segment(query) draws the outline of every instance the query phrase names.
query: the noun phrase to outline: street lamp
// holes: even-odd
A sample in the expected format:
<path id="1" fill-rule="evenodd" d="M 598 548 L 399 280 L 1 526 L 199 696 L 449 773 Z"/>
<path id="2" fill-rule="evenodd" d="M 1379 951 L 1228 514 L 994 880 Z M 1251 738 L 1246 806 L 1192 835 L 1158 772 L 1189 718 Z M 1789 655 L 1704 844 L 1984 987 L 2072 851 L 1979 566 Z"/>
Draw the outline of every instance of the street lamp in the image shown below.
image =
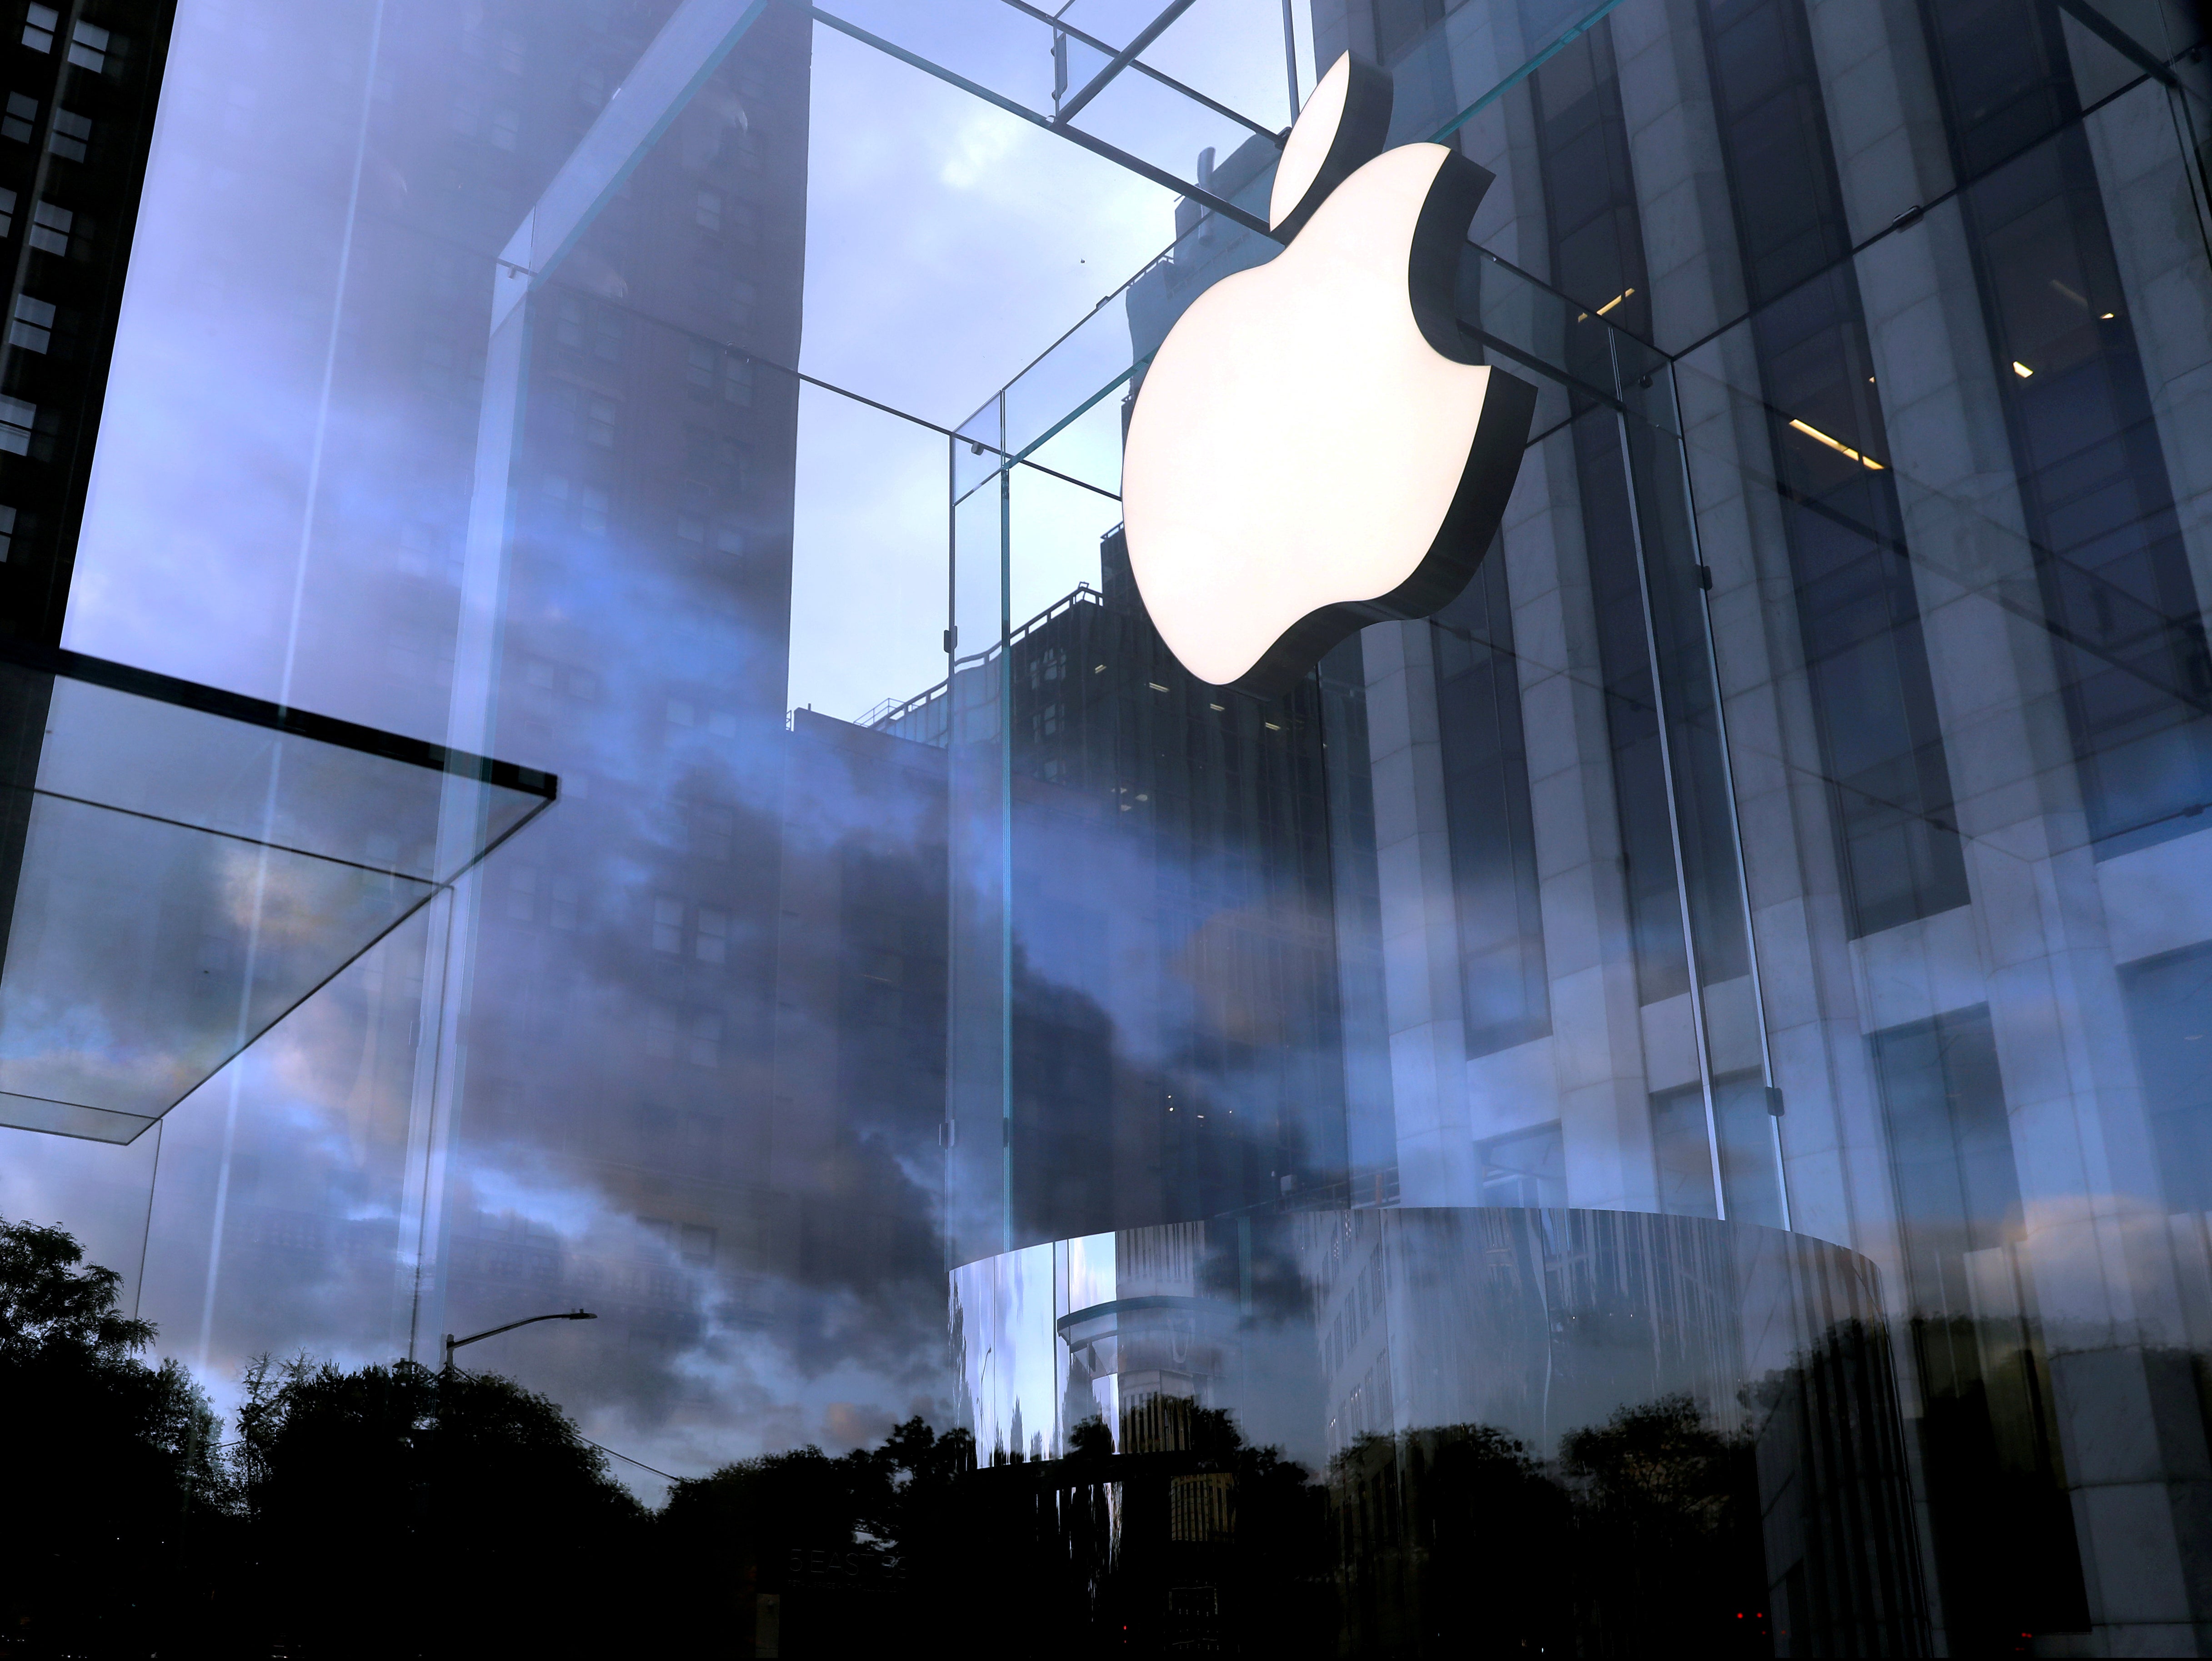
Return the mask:
<path id="1" fill-rule="evenodd" d="M 450 1373 L 453 1369 L 454 1351 L 458 1348 L 527 1324 L 550 1320 L 587 1320 L 598 1318 L 594 1312 L 580 1309 L 574 1311 L 543 1314 L 513 1322 L 458 1339 L 451 1333 L 444 1335 L 444 1372 Z"/>

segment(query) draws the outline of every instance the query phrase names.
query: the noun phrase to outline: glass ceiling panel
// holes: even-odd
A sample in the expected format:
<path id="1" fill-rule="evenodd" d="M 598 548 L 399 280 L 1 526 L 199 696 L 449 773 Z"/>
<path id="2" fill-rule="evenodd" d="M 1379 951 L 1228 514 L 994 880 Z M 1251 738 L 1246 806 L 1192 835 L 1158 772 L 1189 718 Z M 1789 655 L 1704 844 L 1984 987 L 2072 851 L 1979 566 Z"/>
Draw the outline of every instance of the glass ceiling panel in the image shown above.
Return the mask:
<path id="1" fill-rule="evenodd" d="M 555 799 L 552 776 L 77 655 L 10 646 L 0 665 L 0 703 L 16 736 L 15 784 L 4 796 L 6 952 L 0 983 L 0 1124 L 115 1142 L 131 1141 L 333 975 Z"/>

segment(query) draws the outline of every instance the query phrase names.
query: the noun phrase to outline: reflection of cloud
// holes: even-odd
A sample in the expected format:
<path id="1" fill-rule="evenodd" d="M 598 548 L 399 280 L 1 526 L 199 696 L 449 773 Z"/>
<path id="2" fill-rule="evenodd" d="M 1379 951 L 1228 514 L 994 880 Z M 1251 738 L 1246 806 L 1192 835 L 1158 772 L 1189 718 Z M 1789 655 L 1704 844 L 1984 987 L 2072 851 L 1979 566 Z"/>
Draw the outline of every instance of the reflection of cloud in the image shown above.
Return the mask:
<path id="1" fill-rule="evenodd" d="M 860 1406 L 846 1402 L 834 1402 L 824 1412 L 823 1424 L 825 1436 L 833 1445 L 861 1445 L 878 1440 L 896 1421 L 890 1413 L 877 1406 Z"/>
<path id="2" fill-rule="evenodd" d="M 951 189 L 971 191 L 988 182 L 1000 183 L 1000 165 L 1013 152 L 1023 136 L 1017 119 L 993 110 L 978 109 L 951 135 L 950 153 L 939 170 L 939 178 Z"/>

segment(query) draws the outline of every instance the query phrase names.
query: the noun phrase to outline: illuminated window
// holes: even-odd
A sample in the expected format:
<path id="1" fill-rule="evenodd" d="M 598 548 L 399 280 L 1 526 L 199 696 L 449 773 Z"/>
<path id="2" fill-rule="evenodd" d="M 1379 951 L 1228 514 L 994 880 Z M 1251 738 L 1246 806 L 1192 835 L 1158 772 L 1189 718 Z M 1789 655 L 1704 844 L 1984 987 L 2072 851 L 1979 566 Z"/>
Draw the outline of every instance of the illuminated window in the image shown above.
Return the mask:
<path id="1" fill-rule="evenodd" d="M 32 247 L 54 254 L 67 255 L 70 245 L 70 234 L 74 221 L 74 211 L 46 201 L 34 204 L 33 224 L 27 239 Z M 8 206 L 13 208 L 13 192 L 9 192 Z M 4 228 L 0 228 L 0 234 L 4 234 Z"/>
<path id="2" fill-rule="evenodd" d="M 71 44 L 67 53 L 67 61 L 73 65 L 95 72 L 104 70 L 111 37 L 107 30 L 88 22 L 79 21 L 73 27 Z M 34 11 L 45 9 L 33 7 Z"/>
<path id="3" fill-rule="evenodd" d="M 56 308 L 53 303 L 20 295 L 15 301 L 8 336 L 9 344 L 42 353 L 48 351 Z"/>
<path id="4" fill-rule="evenodd" d="M 49 136 L 49 149 L 54 154 L 70 161 L 83 161 L 93 125 L 89 119 L 64 109 L 58 109 L 54 114 L 52 129 Z"/>

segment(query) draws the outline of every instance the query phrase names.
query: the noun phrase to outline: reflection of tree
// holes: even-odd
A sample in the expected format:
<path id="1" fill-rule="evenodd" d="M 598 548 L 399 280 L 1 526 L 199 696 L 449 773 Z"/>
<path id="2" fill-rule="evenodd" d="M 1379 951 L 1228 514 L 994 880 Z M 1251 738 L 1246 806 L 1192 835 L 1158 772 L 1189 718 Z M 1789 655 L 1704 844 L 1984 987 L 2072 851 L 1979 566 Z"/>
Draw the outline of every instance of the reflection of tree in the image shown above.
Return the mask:
<path id="1" fill-rule="evenodd" d="M 1676 1396 L 1619 1410 L 1606 1425 L 1571 1433 L 1561 1442 L 1561 1469 L 1575 1494 L 1573 1545 L 1579 1580 L 1576 1604 L 1583 1652 L 1596 1655 L 1648 1654 L 1654 1632 L 1664 1632 L 1688 1653 L 1769 1654 L 1757 1470 L 1749 1440 L 1717 1433 L 1690 1397 Z"/>
<path id="2" fill-rule="evenodd" d="M 1363 1434 L 1335 1458 L 1329 1475 L 1346 1640 L 1357 1654 L 1425 1654 L 1437 1640 L 1456 1651 L 1564 1653 L 1571 1628 L 1565 1599 L 1570 1502 L 1517 1440 L 1487 1425 L 1456 1425 L 1421 1429 L 1397 1438 Z"/>
<path id="3" fill-rule="evenodd" d="M 1038 1632 L 1055 1633 L 1055 1651 L 1074 1654 L 1186 1648 L 1288 1656 L 1333 1653 L 1327 1598 L 1323 1499 L 1304 1469 L 1273 1448 L 1250 1446 L 1228 1412 L 1192 1405 L 1176 1415 L 1179 1446 L 1170 1451 L 1115 1454 L 1108 1428 L 1097 1419 L 1074 1427 L 1066 1458 L 1011 1463 L 977 1471 L 973 1486 L 974 1563 L 988 1566 L 990 1609 L 972 1614 L 1024 1651 Z"/>
<path id="4" fill-rule="evenodd" d="M 1748 1442 L 1714 1431 L 1689 1397 L 1673 1396 L 1618 1411 L 1607 1423 L 1568 1434 L 1550 1471 L 1519 1440 L 1489 1425 L 1463 1424 L 1358 1438 L 1332 1463 L 1329 1490 L 1346 1650 L 1362 1655 L 1525 1654 L 1644 1655 L 1661 1646 L 1692 1654 L 1769 1654 L 1755 1468 Z"/>
<path id="5" fill-rule="evenodd" d="M 2081 1631 L 2089 1626 L 2087 1600 L 2052 1409 L 2047 1362 L 2028 1323 L 1918 1314 L 1911 1323 L 1923 1395 L 1918 1436 L 1930 1500 L 1935 1551 L 1942 1581 L 1946 1629 L 1962 1652 L 2008 1646 L 2016 1632 Z"/>
<path id="6" fill-rule="evenodd" d="M 940 1604 L 971 1566 L 960 1558 L 962 1480 L 974 1467 L 972 1439 L 962 1430 L 940 1437 L 916 1418 L 897 1427 L 879 1446 L 832 1458 L 811 1446 L 731 1463 L 702 1478 L 678 1483 L 655 1525 L 659 1602 L 666 1615 L 663 1640 L 687 1654 L 727 1647 L 730 1633 L 753 1630 L 763 1599 L 777 1600 L 780 1646 L 787 1655 L 857 1653 L 884 1646 L 918 1619 L 943 1618 Z"/>
<path id="7" fill-rule="evenodd" d="M 240 1597 L 240 1621 L 297 1654 L 384 1656 L 464 1652 L 572 1653 L 593 1643 L 612 1643 L 635 1623 L 635 1613 L 605 1599 L 579 1599 L 578 1586 L 624 1578 L 637 1561 L 644 1515 L 555 1404 L 497 1376 L 437 1372 L 406 1361 L 348 1371 L 302 1360 L 272 1367 L 264 1360 L 248 1371 L 237 1462 L 255 1574 Z"/>
<path id="8" fill-rule="evenodd" d="M 221 1560 L 223 1488 L 216 1463 L 217 1422 L 207 1402 L 173 1361 L 149 1368 L 136 1356 L 155 1336 L 151 1324 L 122 1317 L 114 1301 L 121 1277 L 108 1268 L 82 1267 L 79 1244 L 59 1228 L 0 1222 L 0 1420 L 9 1427 L 8 1503 L 0 1508 L 0 1640 L 12 1652 L 81 1655 L 151 1652 L 176 1601 Z"/>

